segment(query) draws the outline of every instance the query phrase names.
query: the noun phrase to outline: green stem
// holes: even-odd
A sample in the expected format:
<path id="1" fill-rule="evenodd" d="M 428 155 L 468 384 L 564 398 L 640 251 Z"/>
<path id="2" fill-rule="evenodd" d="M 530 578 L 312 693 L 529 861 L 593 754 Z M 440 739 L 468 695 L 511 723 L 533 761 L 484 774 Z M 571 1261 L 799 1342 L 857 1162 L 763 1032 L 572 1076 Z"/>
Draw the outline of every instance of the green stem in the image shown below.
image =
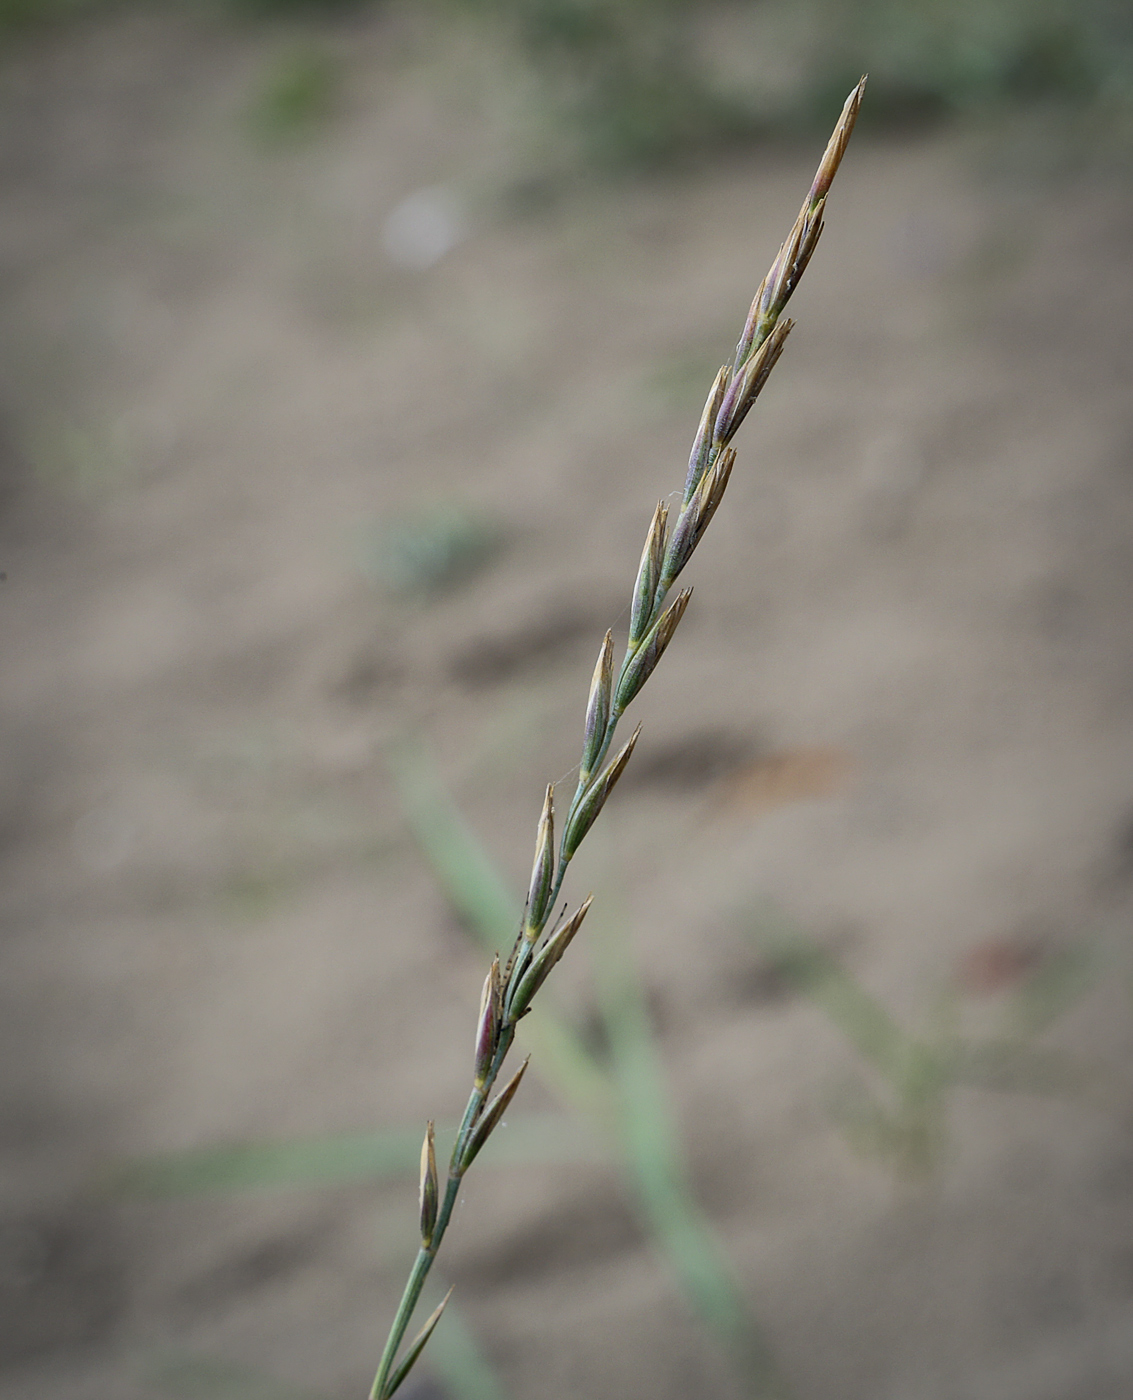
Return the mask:
<path id="1" fill-rule="evenodd" d="M 370 1400 L 385 1400 L 384 1389 L 404 1334 L 407 1329 L 434 1258 L 437 1238 L 434 1234 L 434 1247 L 420 1249 L 410 1274 L 384 1349 L 370 1394 Z M 446 1192 L 446 1206 L 449 1199 Z"/>

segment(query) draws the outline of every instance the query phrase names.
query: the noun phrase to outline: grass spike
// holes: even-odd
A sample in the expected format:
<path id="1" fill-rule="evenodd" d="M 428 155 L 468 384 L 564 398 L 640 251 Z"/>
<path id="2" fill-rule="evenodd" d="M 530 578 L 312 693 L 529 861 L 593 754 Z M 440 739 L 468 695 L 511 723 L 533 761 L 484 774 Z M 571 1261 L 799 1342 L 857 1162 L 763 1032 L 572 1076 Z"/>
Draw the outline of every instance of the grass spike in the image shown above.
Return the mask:
<path id="1" fill-rule="evenodd" d="M 425 1344 L 439 1314 L 434 1314 L 395 1372 L 393 1364 L 448 1224 L 465 1173 L 517 1090 L 528 1061 L 485 1110 L 485 1106 L 514 1039 L 515 1019 L 507 1010 L 526 1011 L 537 989 L 535 968 L 545 977 L 573 935 L 558 928 L 538 955 L 535 951 L 573 858 L 633 753 L 641 726 L 603 769 L 623 712 L 652 673 L 688 605 L 687 590 L 661 613 L 668 588 L 696 549 L 723 496 L 735 458 L 730 443 L 778 359 L 792 323 L 778 321 L 821 237 L 826 199 L 854 127 L 867 79 L 862 78 L 847 98 L 795 223 L 755 296 L 737 346 L 733 367 L 722 367 L 710 389 L 690 457 L 681 512 L 670 538 L 664 504 L 656 509 L 634 585 L 628 646 L 616 686 L 612 674 L 612 635 L 604 639 L 589 694 L 579 781 L 565 818 L 557 860 L 547 859 L 553 845 L 550 787 L 544 800 L 526 916 L 515 949 L 502 975 L 496 958 L 487 982 L 477 1031 L 475 1079 L 451 1158 L 448 1184 L 428 1242 L 414 1262 L 385 1346 L 372 1391 L 373 1400 L 388 1400 Z M 590 901 L 574 917 L 580 922 Z"/>

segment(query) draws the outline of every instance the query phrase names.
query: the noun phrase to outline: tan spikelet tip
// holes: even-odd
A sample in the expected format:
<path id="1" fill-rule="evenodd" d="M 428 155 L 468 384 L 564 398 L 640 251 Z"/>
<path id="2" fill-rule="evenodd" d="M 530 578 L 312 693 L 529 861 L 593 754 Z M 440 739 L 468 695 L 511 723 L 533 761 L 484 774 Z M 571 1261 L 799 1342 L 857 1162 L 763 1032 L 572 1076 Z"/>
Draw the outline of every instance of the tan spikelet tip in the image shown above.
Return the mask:
<path id="1" fill-rule="evenodd" d="M 809 203 L 811 208 L 827 194 L 839 167 L 858 116 L 868 76 L 864 74 L 846 100 L 819 167 L 810 194 Z"/>

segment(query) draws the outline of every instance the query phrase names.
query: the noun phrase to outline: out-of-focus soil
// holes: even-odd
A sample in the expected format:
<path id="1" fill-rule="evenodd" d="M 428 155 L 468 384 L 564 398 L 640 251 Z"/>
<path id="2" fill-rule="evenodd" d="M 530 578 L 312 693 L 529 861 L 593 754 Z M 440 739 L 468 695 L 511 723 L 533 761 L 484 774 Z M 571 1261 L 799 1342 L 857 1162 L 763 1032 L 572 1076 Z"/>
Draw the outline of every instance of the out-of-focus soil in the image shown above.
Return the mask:
<path id="1" fill-rule="evenodd" d="M 0 832 L 2 1175 L 0 1179 L 0 1356 L 12 1400 L 132 1400 L 167 1393 L 155 1357 L 197 1357 L 326 1396 L 363 1395 L 414 1247 L 414 1181 L 136 1203 L 100 1189 L 116 1162 L 194 1147 L 455 1120 L 468 1087 L 472 1026 L 484 965 L 407 835 L 385 754 L 408 731 L 424 738 L 471 824 L 520 890 L 544 784 L 576 762 L 585 689 L 603 629 L 624 626 L 632 574 L 655 499 L 678 488 L 701 397 L 807 187 L 817 150 L 752 152 L 668 180 L 515 192 L 493 109 L 468 71 L 395 12 L 334 31 L 347 79 L 335 120 L 298 146 L 251 137 L 244 114 L 280 39 L 170 19 L 121 18 L 39 37 L 6 59 L 1 83 Z M 640 705 L 642 743 L 570 887 L 597 892 L 594 920 L 632 929 L 697 1192 L 801 1400 L 1113 1400 L 1133 1394 L 1133 1143 L 1129 918 L 1133 866 L 1133 199 L 1127 186 L 1082 173 L 1053 184 L 1025 178 L 970 135 L 855 143 L 831 199 L 824 241 L 791 310 L 800 324 L 740 443 L 730 492 L 692 568 L 692 608 Z M 566 1157 L 472 1174 L 444 1254 L 467 1318 L 510 1395 L 530 1400 L 739 1394 L 634 1219 L 614 1167 Z M 755 938 L 770 910 L 824 946 L 908 1028 L 929 1037 L 948 1018 L 990 1035 L 1031 965 L 1079 952 L 1095 975 L 1040 1041 L 1079 1068 L 1061 1094 L 953 1088 L 931 1173 L 911 1180 L 844 1134 L 838 1110 L 854 1077 L 886 1092 L 826 1014 L 773 975 Z M 407 511 L 461 507 L 497 530 L 504 545 L 480 571 L 436 597 L 393 597 L 374 582 L 375 540 Z M 425 269 L 397 263 L 381 235 L 400 200 L 439 184 L 464 205 L 467 236 Z M 561 1004 L 584 1025 L 594 1005 L 583 939 L 557 975 Z M 512 1117 L 556 1106 L 536 1061 Z"/>

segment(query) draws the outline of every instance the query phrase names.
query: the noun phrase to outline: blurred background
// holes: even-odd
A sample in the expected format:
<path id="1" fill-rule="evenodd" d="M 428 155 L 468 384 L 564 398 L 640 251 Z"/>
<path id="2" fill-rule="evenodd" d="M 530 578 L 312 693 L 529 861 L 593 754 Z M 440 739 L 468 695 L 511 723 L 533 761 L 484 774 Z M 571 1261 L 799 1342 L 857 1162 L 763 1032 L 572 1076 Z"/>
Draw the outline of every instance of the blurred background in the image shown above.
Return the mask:
<path id="1" fill-rule="evenodd" d="M 863 70 L 872 78 L 783 360 L 743 431 L 729 494 L 690 570 L 697 596 L 638 708 L 644 737 L 567 885 L 595 911 L 550 985 L 522 1095 L 469 1179 L 438 1269 L 454 1303 L 403 1392 L 409 1400 L 732 1397 L 758 1400 L 1117 1400 L 1133 1393 L 1133 951 L 1133 407 L 1133 9 L 1118 0 L 385 0 L 202 0 L 199 4 L 0 0 L 0 1377 L 12 1400 L 341 1397 L 365 1395 L 416 1244 L 416 1159 L 426 1118 L 451 1131 L 468 1095 L 479 984 L 523 894 L 544 784 L 573 777 L 590 669 L 606 627 L 623 636 L 635 565 L 655 501 L 679 489 L 701 402 L 798 207 L 846 93 Z"/>

